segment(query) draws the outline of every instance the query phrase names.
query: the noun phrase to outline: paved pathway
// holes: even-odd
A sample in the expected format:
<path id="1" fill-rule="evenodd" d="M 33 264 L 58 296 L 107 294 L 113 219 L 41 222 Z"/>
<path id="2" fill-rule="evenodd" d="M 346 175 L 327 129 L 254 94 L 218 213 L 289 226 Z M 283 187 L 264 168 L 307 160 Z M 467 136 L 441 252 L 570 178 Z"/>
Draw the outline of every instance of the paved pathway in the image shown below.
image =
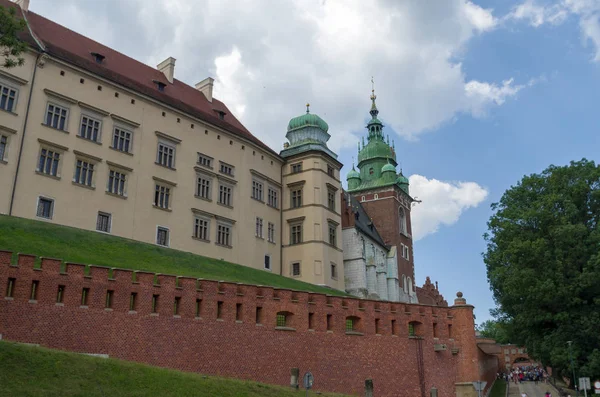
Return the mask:
<path id="1" fill-rule="evenodd" d="M 556 391 L 549 385 L 547 385 L 540 381 L 536 386 L 534 382 L 527 381 L 518 385 L 518 393 L 514 383 L 511 383 L 511 387 L 509 397 L 516 396 L 520 397 L 520 393 L 526 392 L 528 397 L 544 397 L 546 391 L 550 391 L 554 397 L 558 397 Z"/>

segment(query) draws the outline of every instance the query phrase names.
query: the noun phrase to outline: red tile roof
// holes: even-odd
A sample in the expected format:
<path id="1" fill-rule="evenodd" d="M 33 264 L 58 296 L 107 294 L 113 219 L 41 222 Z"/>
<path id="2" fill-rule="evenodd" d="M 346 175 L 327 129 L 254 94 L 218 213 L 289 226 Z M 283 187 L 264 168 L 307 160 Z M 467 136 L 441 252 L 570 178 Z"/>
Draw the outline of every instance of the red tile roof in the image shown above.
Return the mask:
<path id="1" fill-rule="evenodd" d="M 170 84 L 162 72 L 88 38 L 29 10 L 26 15 L 30 27 L 35 35 L 43 44 L 48 54 L 130 89 L 159 101 L 206 122 L 215 125 L 252 142 L 278 157 L 278 154 L 248 131 L 233 115 L 224 103 L 214 98 L 210 103 L 201 92 L 177 79 Z M 20 36 L 31 45 L 37 47 L 34 40 L 27 31 Z M 102 63 L 98 64 L 91 53 L 99 53 L 105 57 Z M 15 6 L 15 4 L 7 0 L 0 0 L 0 6 Z M 166 84 L 163 92 L 159 91 L 154 80 Z M 219 119 L 218 112 L 226 113 L 224 120 Z"/>

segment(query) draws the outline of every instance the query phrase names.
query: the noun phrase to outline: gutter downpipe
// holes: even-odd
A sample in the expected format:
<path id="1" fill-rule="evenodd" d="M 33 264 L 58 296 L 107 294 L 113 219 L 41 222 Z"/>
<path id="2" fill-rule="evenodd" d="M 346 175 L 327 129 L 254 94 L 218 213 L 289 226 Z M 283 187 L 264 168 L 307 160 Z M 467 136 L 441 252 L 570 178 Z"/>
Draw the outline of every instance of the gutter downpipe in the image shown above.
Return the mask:
<path id="1" fill-rule="evenodd" d="M 281 166 L 281 184 L 282 188 L 281 189 L 280 212 L 280 276 L 283 275 L 283 231 L 284 227 L 283 222 L 283 205 L 284 201 L 283 199 L 284 195 L 283 176 L 284 169 L 286 161 L 284 161 Z"/>
<path id="2" fill-rule="evenodd" d="M 34 70 L 32 75 L 31 84 L 28 101 L 26 109 L 25 118 L 23 126 L 23 131 L 20 144 L 15 175 L 12 188 L 9 210 L 9 216 L 12 216 L 14 200 L 15 196 L 23 149 L 24 145 L 30 107 L 35 80 L 39 59 L 45 53 L 45 49 L 43 45 L 33 32 L 27 18 L 26 11 L 22 7 L 21 9 L 22 15 L 27 24 L 27 27 L 32 37 L 41 50 L 38 54 L 35 61 Z"/>

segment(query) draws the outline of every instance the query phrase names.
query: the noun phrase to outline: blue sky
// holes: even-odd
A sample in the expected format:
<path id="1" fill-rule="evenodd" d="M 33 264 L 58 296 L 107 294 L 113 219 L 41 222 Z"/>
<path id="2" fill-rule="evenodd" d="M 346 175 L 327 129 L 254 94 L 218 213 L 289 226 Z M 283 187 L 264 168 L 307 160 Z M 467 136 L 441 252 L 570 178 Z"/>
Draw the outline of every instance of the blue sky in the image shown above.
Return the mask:
<path id="1" fill-rule="evenodd" d="M 492 202 L 498 201 L 504 191 L 526 174 L 539 172 L 551 164 L 561 165 L 584 157 L 598 161 L 599 138 L 596 111 L 600 77 L 600 0 L 425 0 L 400 2 L 395 0 L 216 0 L 124 1 L 32 0 L 30 9 L 153 67 L 171 55 L 177 59 L 174 77 L 192 85 L 209 76 L 215 77 L 215 96 L 224 101 L 249 130 L 277 150 L 281 150 L 288 120 L 302 113 L 306 102 L 311 102 L 311 111 L 323 117 L 330 125 L 330 146 L 344 164 L 343 177 L 349 169 L 368 116 L 371 75 L 375 77 L 380 117 L 395 142 L 399 161 L 411 182 L 411 193 L 424 201 L 413 209 L 417 285 L 430 275 L 450 303 L 459 289 L 476 308 L 477 322 L 487 319 L 493 303 L 481 254 L 485 249 L 483 238 Z"/>

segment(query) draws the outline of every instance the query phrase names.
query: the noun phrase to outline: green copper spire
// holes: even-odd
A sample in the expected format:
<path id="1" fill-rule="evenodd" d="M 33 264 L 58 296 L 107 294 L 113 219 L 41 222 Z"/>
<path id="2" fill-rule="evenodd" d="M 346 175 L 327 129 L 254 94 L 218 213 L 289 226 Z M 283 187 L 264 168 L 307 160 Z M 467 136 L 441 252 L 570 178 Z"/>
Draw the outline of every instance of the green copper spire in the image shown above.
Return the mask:
<path id="1" fill-rule="evenodd" d="M 288 125 L 286 137 L 289 143 L 280 154 L 284 158 L 307 151 L 314 150 L 318 150 L 326 153 L 335 159 L 338 156 L 327 147 L 327 142 L 330 138 L 328 131 L 329 127 L 327 123 L 317 115 L 310 113 L 310 104 L 306 103 L 306 113 L 291 119 Z"/>

